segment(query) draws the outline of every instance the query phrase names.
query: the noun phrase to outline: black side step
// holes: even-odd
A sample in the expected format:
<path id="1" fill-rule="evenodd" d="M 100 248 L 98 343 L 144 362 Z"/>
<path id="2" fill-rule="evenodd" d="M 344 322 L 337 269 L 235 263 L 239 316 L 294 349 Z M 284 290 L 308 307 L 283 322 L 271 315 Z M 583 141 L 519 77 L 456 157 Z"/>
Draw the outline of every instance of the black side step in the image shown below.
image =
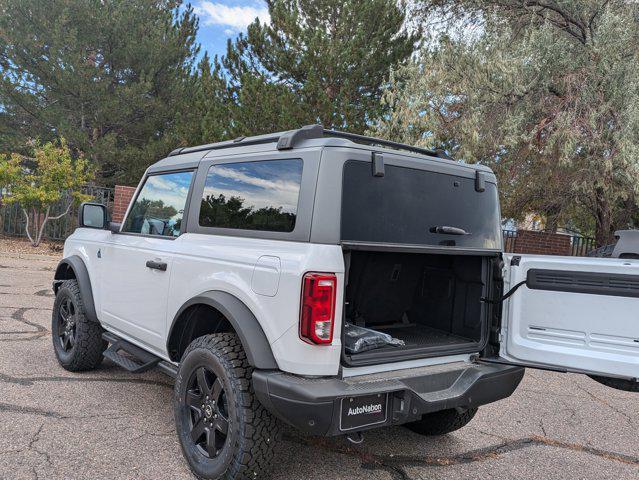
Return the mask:
<path id="1" fill-rule="evenodd" d="M 103 354 L 103 356 L 130 372 L 135 373 L 140 373 L 145 372 L 157 366 L 161 360 L 160 358 L 125 340 L 124 340 L 109 332 L 104 332 L 101 337 L 111 344 Z M 121 355 L 120 351 L 126 352 L 129 356 Z"/>

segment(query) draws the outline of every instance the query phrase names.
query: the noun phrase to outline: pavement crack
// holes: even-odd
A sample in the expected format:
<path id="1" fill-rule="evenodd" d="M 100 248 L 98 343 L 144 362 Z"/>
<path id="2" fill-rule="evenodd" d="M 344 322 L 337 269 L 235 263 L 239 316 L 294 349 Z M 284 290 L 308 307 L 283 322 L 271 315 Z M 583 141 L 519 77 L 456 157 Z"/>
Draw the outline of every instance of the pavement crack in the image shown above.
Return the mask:
<path id="1" fill-rule="evenodd" d="M 539 426 L 543 434 L 544 439 L 545 438 L 547 437 L 547 433 L 544 425 L 543 418 L 540 418 L 539 421 Z"/>
<path id="2" fill-rule="evenodd" d="M 33 307 L 29 307 L 26 309 L 30 310 L 47 311 L 52 311 L 52 308 Z M 26 307 L 18 306 L 0 306 L 0 309 L 12 309 L 17 310 Z"/>
<path id="3" fill-rule="evenodd" d="M 41 325 L 30 321 L 24 318 L 25 313 L 34 308 L 29 307 L 18 307 L 10 314 L 10 318 L 15 321 L 22 323 L 35 329 L 35 331 L 30 331 L 20 332 L 14 331 L 4 332 L 0 332 L 0 335 L 29 334 L 29 337 L 21 338 L 4 338 L 0 339 L 0 342 L 8 342 L 29 341 L 38 339 L 48 334 L 49 332 L 46 328 Z"/>
<path id="4" fill-rule="evenodd" d="M 580 385 L 575 383 L 575 385 L 578 389 L 582 391 L 592 398 L 595 401 L 605 406 L 616 413 L 624 417 L 629 425 L 634 426 L 634 423 L 632 417 L 622 410 L 617 408 L 604 399 L 599 397 Z"/>
<path id="5" fill-rule="evenodd" d="M 33 436 L 29 443 L 28 448 L 30 450 L 32 450 L 39 454 L 45 458 L 48 465 L 52 465 L 50 454 L 44 450 L 38 449 L 35 445 L 40 439 L 40 435 L 46 423 L 42 423 Z M 34 472 L 37 478 L 37 472 L 35 472 L 35 466 L 34 468 Z"/>
<path id="6" fill-rule="evenodd" d="M 47 410 L 35 407 L 30 407 L 5 403 L 0 403 L 0 412 L 15 413 L 29 415 L 33 415 L 65 421 L 66 420 L 86 420 L 98 418 L 102 418 L 112 420 L 135 417 L 135 414 L 126 415 L 110 413 L 106 414 L 72 415 L 65 415 L 51 410 Z M 41 428 L 40 428 L 35 437 L 39 435 Z"/>
<path id="7" fill-rule="evenodd" d="M 418 457 L 420 456 L 388 455 L 375 454 L 349 446 L 341 446 L 321 438 L 304 438 L 296 436 L 287 436 L 287 440 L 322 449 L 335 453 L 359 458 L 362 468 L 373 469 L 380 469 L 392 473 L 395 477 L 403 480 L 407 478 L 404 468 L 411 467 L 440 467 L 458 465 L 484 461 L 496 458 L 508 453 L 537 446 L 551 447 L 588 454 L 629 465 L 639 466 L 639 457 L 608 451 L 585 445 L 560 441 L 545 437 L 535 435 L 528 437 L 505 441 L 497 445 L 468 451 L 452 455 Z"/>
<path id="8" fill-rule="evenodd" d="M 78 377 L 52 376 L 21 377 L 13 376 L 6 374 L 0 373 L 0 382 L 10 383 L 25 386 L 32 386 L 38 382 L 95 382 L 118 383 L 127 383 L 134 384 L 158 386 L 172 389 L 173 385 L 164 382 L 146 379 L 107 377 L 86 377 L 82 376 Z"/>
<path id="9" fill-rule="evenodd" d="M 64 416 L 54 411 L 48 410 L 32 407 L 17 405 L 5 403 L 0 402 L 0 412 L 4 412 L 24 414 L 41 416 L 49 418 L 62 419 L 64 418 Z"/>

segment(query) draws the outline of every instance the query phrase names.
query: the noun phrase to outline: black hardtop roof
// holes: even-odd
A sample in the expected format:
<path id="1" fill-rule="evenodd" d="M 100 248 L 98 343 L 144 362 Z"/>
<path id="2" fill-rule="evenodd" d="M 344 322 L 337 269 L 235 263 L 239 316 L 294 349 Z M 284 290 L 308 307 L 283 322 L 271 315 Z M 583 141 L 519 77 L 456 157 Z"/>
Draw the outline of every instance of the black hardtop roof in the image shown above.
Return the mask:
<path id="1" fill-rule="evenodd" d="M 150 167 L 153 172 L 167 169 L 188 168 L 196 166 L 203 157 L 209 152 L 226 149 L 233 149 L 233 154 L 246 147 L 271 144 L 277 149 L 281 151 L 293 149 L 297 147 L 316 146 L 335 146 L 336 142 L 342 146 L 350 146 L 374 150 L 406 152 L 418 157 L 427 157 L 431 160 L 440 160 L 450 162 L 455 160 L 442 150 L 436 150 L 418 147 L 373 137 L 334 130 L 324 129 L 322 125 L 317 124 L 304 126 L 298 129 L 248 137 L 240 137 L 232 140 L 190 147 L 183 147 L 175 149 L 165 158 Z M 477 164 L 471 165 L 455 162 L 461 167 L 492 172 L 488 167 Z"/>
<path id="2" fill-rule="evenodd" d="M 377 145 L 445 159 L 452 160 L 443 150 L 435 150 L 423 148 L 386 140 L 374 137 L 327 129 L 318 124 L 302 126 L 300 129 L 249 137 L 239 137 L 233 140 L 214 143 L 191 147 L 184 147 L 173 150 L 168 156 L 205 151 L 276 142 L 278 151 L 291 149 L 304 140 L 330 137 L 350 140 L 356 143 L 362 143 L 368 145 Z"/>

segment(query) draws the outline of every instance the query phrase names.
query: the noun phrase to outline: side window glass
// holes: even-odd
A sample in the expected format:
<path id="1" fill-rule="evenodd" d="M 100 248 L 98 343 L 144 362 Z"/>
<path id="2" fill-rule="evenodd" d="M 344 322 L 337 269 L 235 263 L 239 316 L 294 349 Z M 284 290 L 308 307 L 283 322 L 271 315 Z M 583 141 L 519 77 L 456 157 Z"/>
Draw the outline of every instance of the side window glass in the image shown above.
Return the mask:
<path id="1" fill-rule="evenodd" d="M 172 173 L 148 176 L 125 221 L 122 231 L 124 232 L 163 236 L 176 237 L 180 235 L 184 209 L 190 186 L 193 172 L 178 172 Z"/>
<path id="2" fill-rule="evenodd" d="M 245 162 L 214 165 L 210 168 L 206 179 L 199 217 L 199 226 L 280 232 L 292 232 L 295 226 L 303 165 L 301 159 Z"/>

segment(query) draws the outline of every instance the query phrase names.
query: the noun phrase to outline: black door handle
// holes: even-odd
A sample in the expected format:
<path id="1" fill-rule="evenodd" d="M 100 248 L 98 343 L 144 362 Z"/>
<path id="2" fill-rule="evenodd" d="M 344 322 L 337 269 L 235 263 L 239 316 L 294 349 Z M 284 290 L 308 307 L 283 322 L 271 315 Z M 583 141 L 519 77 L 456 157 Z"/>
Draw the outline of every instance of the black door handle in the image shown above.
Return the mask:
<path id="1" fill-rule="evenodd" d="M 146 263 L 146 267 L 162 271 L 166 271 L 167 269 L 167 263 L 163 262 L 160 262 L 149 260 Z"/>

